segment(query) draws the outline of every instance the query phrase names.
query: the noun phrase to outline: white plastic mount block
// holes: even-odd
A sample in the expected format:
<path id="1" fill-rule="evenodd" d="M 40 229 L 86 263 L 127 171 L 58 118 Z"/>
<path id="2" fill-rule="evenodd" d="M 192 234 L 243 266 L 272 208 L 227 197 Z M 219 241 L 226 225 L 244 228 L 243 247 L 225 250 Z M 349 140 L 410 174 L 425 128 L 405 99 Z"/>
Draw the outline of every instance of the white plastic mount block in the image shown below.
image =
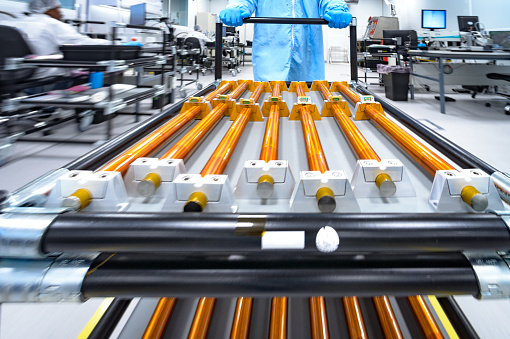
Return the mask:
<path id="1" fill-rule="evenodd" d="M 351 186 L 356 197 L 359 198 L 366 198 L 383 197 L 375 182 L 377 177 L 381 174 L 386 174 L 390 176 L 395 185 L 396 189 L 395 194 L 391 197 L 412 197 L 417 196 L 406 169 L 398 159 L 381 159 L 380 163 L 375 160 L 358 160 L 354 172 L 351 182 Z"/>
<path id="2" fill-rule="evenodd" d="M 102 212 L 117 212 L 126 210 L 129 205 L 128 196 L 123 181 L 121 173 L 117 172 L 103 171 L 99 172 L 75 170 L 65 174 L 58 179 L 54 188 L 50 193 L 46 206 L 48 208 L 57 208 L 62 207 L 62 203 L 64 199 L 71 195 L 79 189 L 87 189 L 91 194 L 92 200 L 88 206 L 84 208 L 85 211 Z"/>
<path id="3" fill-rule="evenodd" d="M 503 205 L 492 179 L 487 173 L 479 169 L 465 169 L 460 171 L 452 170 L 448 170 L 436 171 L 436 173 L 429 198 L 429 202 L 436 211 L 441 212 L 465 212 L 472 213 L 476 211 L 463 201 L 461 197 L 461 193 L 464 187 L 468 186 L 472 186 L 489 199 L 488 209 L 498 210 L 503 209 Z"/>
<path id="4" fill-rule="evenodd" d="M 260 160 L 249 160 L 245 162 L 243 170 L 235 189 L 235 194 L 236 198 L 242 199 L 261 200 L 257 193 L 257 187 L 259 178 L 264 175 L 270 175 L 274 181 L 274 190 L 272 196 L 268 199 L 288 199 L 291 197 L 295 182 L 287 160 L 274 160 L 267 162 Z"/>
<path id="5" fill-rule="evenodd" d="M 182 159 L 163 159 L 161 160 L 157 158 L 139 158 L 132 163 L 124 178 L 127 191 L 129 196 L 136 197 L 141 195 L 138 192 L 138 184 L 150 173 L 158 174 L 161 178 L 161 186 L 154 192 L 153 197 L 165 197 L 168 195 L 169 185 L 177 178 L 178 174 L 187 173 Z"/>
<path id="6" fill-rule="evenodd" d="M 354 195 L 344 170 L 334 170 L 323 173 L 316 171 L 300 171 L 300 182 L 296 185 L 290 201 L 290 210 L 296 212 L 320 212 L 316 197 L 317 191 L 321 188 L 326 187 L 331 189 L 334 194 L 336 202 L 336 207 L 333 213 L 346 212 L 360 212 L 359 206 Z"/>
<path id="7" fill-rule="evenodd" d="M 238 207 L 236 203 L 233 190 L 227 175 L 207 175 L 203 177 L 199 174 L 180 174 L 174 181 L 175 199 L 168 198 L 164 204 L 163 211 L 183 211 L 184 206 L 192 193 L 197 192 L 201 192 L 205 194 L 208 201 L 203 212 L 216 212 L 235 213 Z"/>

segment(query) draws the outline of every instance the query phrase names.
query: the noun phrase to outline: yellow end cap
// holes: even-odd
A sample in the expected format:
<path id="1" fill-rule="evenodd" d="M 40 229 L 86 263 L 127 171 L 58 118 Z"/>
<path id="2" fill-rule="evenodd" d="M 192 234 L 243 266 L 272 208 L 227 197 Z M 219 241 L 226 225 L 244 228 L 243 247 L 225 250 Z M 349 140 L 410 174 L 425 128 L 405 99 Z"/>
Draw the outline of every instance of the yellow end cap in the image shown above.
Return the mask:
<path id="1" fill-rule="evenodd" d="M 476 211 L 479 212 L 485 211 L 488 207 L 488 201 L 487 197 L 480 193 L 475 187 L 471 186 L 467 186 L 462 189 L 461 194 L 462 200 Z"/>
<path id="2" fill-rule="evenodd" d="M 190 196 L 184 207 L 184 212 L 202 212 L 208 202 L 207 197 L 204 193 L 200 192 L 195 192 L 190 195 Z"/>
<path id="3" fill-rule="evenodd" d="M 77 190 L 72 194 L 66 198 L 64 200 L 62 204 L 65 207 L 70 207 L 76 210 L 81 210 L 88 206 L 92 200 L 92 196 L 91 192 L 87 189 L 82 188 Z"/>

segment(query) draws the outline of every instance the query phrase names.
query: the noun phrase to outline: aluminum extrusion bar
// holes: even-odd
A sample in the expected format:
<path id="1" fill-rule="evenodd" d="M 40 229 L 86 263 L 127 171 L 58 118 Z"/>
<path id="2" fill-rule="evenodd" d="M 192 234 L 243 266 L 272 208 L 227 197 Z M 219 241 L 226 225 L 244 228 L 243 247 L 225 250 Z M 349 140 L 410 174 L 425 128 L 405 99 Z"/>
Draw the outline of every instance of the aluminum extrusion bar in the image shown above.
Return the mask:
<path id="1" fill-rule="evenodd" d="M 63 252 L 226 252 L 242 251 L 263 253 L 261 246 L 261 237 L 263 232 L 274 231 L 303 231 L 305 247 L 298 252 L 307 251 L 318 252 L 315 243 L 317 232 L 326 225 L 336 230 L 341 240 L 338 252 L 355 251 L 416 251 L 421 252 L 444 251 L 508 251 L 510 247 L 510 236 L 507 224 L 500 216 L 489 214 L 338 214 L 331 215 L 313 214 L 275 214 L 259 215 L 209 214 L 205 217 L 185 213 L 165 214 L 80 213 L 58 215 L 48 228 L 41 241 L 41 248 L 44 253 Z"/>
<path id="2" fill-rule="evenodd" d="M 328 21 L 324 19 L 320 18 L 299 18 L 277 17 L 251 17 L 243 19 L 243 23 L 264 24 L 293 24 L 314 25 L 328 25 Z"/>
<path id="3" fill-rule="evenodd" d="M 183 99 L 177 103 L 172 105 L 164 112 L 148 119 L 142 123 L 123 133 L 99 147 L 89 152 L 75 160 L 65 165 L 64 168 L 71 170 L 96 170 L 100 165 L 105 163 L 115 156 L 124 148 L 146 135 L 149 131 L 157 126 L 174 114 L 180 110 L 187 99 Z M 215 84 L 211 83 L 203 88 L 202 90 L 196 92 L 191 96 L 202 96 L 215 88 Z"/>
<path id="4" fill-rule="evenodd" d="M 367 255 L 349 255 L 342 258 L 320 255 L 310 258 L 274 255 L 270 257 L 252 256 L 231 260 L 229 255 L 219 256 L 203 256 L 175 255 L 165 259 L 158 255 L 145 256 L 135 255 L 114 257 L 108 261 L 96 264 L 82 282 L 81 291 L 85 297 L 117 296 L 122 297 L 159 297 L 163 296 L 184 297 L 236 297 L 240 295 L 247 297 L 269 297 L 285 295 L 291 297 L 307 297 L 318 293 L 326 297 L 351 296 L 370 296 L 385 295 L 406 296 L 419 294 L 454 295 L 477 295 L 479 291 L 478 280 L 468 260 L 460 253 L 427 255 L 385 255 L 379 254 Z"/>

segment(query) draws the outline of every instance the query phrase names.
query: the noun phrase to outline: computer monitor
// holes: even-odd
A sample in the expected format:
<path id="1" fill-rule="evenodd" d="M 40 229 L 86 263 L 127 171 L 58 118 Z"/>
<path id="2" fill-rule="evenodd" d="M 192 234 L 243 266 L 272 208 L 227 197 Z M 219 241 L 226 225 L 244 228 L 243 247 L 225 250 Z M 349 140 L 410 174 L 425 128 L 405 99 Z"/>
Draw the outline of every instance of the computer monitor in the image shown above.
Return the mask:
<path id="1" fill-rule="evenodd" d="M 479 20 L 478 16 L 458 16 L 459 31 L 463 32 L 467 32 L 478 31 L 478 28 L 474 25 L 479 22 Z"/>
<path id="2" fill-rule="evenodd" d="M 133 25 L 145 25 L 146 17 L 145 19 L 146 13 L 146 3 L 141 3 L 131 6 L 130 7 L 130 24 Z"/>
<path id="3" fill-rule="evenodd" d="M 385 44 L 390 44 L 393 38 L 397 38 L 396 45 L 399 46 L 405 46 L 406 42 L 411 46 L 417 46 L 417 32 L 414 30 L 383 30 L 383 39 Z"/>
<path id="4" fill-rule="evenodd" d="M 422 10 L 422 28 L 427 29 L 433 30 L 438 29 L 446 29 L 446 10 Z"/>

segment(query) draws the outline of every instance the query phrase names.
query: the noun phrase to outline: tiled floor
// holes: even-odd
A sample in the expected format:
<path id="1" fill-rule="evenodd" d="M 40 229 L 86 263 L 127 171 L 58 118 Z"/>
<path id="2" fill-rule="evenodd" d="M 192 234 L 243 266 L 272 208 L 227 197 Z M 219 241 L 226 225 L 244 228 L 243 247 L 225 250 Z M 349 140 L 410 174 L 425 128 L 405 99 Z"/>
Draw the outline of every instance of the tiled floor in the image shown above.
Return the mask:
<path id="1" fill-rule="evenodd" d="M 455 98 L 457 102 L 447 104 L 447 114 L 439 114 L 439 102 L 433 98 L 436 93 L 417 90 L 416 101 L 396 102 L 394 104 L 412 116 L 436 127 L 438 132 L 502 171 L 510 171 L 510 137 L 510 116 L 503 115 L 504 104 L 499 97 L 492 95 L 480 95 L 474 100 L 470 95 L 453 93 L 449 87 L 449 96 Z M 1 305 L 0 338 L 57 338 L 71 338 L 76 337 L 99 305 L 100 300 L 91 300 L 82 305 Z M 59 168 L 81 155 L 93 149 L 96 145 L 72 143 L 19 142 L 14 145 L 12 157 L 8 163 L 0 168 L 0 189 L 14 190 L 52 169 Z M 457 298 L 482 338 L 501 338 L 508 337 L 508 314 L 510 314 L 510 303 L 505 301 L 480 302 L 470 297 Z M 71 139 L 80 138 L 99 141 L 104 139 L 105 124 L 97 125 L 82 133 L 77 132 L 76 123 L 72 122 L 56 128 L 51 138 Z M 326 80 L 349 80 L 349 66 L 344 64 L 336 65 L 326 64 Z M 132 116 L 122 115 L 114 119 L 114 136 L 136 125 Z M 253 79 L 251 66 L 246 66 L 236 78 L 225 72 L 224 79 Z M 214 80 L 210 74 L 200 80 L 204 85 Z M 373 84 L 370 89 L 383 95 L 384 89 Z M 142 104 L 143 112 L 156 112 L 148 109 L 150 102 Z M 195 85 L 189 85 L 188 95 L 196 90 Z M 493 103 L 491 109 L 485 106 L 486 101 Z M 39 132 L 36 136 L 45 139 Z"/>

